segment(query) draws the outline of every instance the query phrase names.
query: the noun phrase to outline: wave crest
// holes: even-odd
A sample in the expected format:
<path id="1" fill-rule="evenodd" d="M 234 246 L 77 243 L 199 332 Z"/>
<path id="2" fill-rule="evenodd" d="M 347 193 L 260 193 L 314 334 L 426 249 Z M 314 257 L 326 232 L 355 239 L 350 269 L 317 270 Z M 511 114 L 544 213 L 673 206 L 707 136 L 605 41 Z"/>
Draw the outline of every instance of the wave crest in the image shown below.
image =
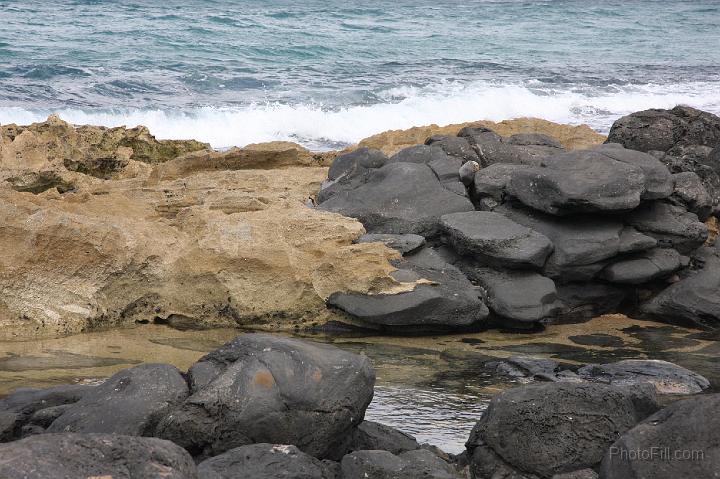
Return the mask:
<path id="1" fill-rule="evenodd" d="M 443 125 L 484 119 L 496 121 L 521 117 L 536 117 L 561 123 L 576 124 L 584 123 L 601 132 L 607 132 L 614 120 L 623 115 L 648 108 L 669 108 L 681 103 L 720 114 L 720 89 L 717 83 L 690 83 L 667 85 L 654 84 L 595 87 L 581 85 L 563 88 L 556 88 L 530 82 L 523 85 L 500 85 L 488 83 L 444 83 L 422 88 L 407 86 L 390 89 L 377 93 L 382 102 L 327 109 L 321 104 L 256 103 L 237 107 L 201 107 L 185 110 L 131 109 L 117 110 L 97 110 L 63 109 L 54 111 L 29 109 L 17 107 L 0 107 L 0 124 L 14 123 L 25 124 L 43 120 L 52 112 L 72 123 L 111 126 L 128 126 L 145 125 L 160 139 L 195 139 L 210 143 L 215 149 L 276 140 L 296 141 L 312 149 L 327 149 L 343 147 L 379 132 L 433 123 Z"/>

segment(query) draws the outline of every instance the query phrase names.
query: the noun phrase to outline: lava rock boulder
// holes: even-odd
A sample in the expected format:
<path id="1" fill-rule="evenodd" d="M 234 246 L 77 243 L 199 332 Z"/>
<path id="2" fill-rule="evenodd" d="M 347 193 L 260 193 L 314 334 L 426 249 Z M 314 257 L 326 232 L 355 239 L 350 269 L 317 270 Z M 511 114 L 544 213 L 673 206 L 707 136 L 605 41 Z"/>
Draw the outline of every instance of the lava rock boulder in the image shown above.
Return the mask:
<path id="1" fill-rule="evenodd" d="M 204 479 L 234 479 L 238 478 L 267 479 L 337 479 L 337 469 L 333 464 L 321 461 L 300 451 L 297 447 L 290 445 L 275 445 L 262 443 L 238 447 L 219 455 L 206 460 L 199 464 L 198 469 L 199 476 Z"/>
<path id="2" fill-rule="evenodd" d="M 492 478 L 504 473 L 512 477 L 534 477 L 549 478 L 555 475 L 597 466 L 612 443 L 646 417 L 658 410 L 654 389 L 649 386 L 637 387 L 632 390 L 607 385 L 557 382 L 523 386 L 503 392 L 492 399 L 488 408 L 474 428 L 466 445 L 470 461 L 470 467 L 475 478 Z"/>
<path id="3" fill-rule="evenodd" d="M 185 450 L 169 441 L 159 439 L 109 434 L 89 434 L 64 433 L 60 434 L 44 434 L 0 445 L 0 478 L 46 479 L 110 478 L 117 479 L 155 479 L 159 477 L 170 479 L 198 479 L 197 469 L 191 457 Z"/>
<path id="4" fill-rule="evenodd" d="M 368 358 L 343 351 L 333 346 L 261 334 L 245 334 L 201 358 L 187 372 L 192 394 L 159 423 L 156 435 L 174 442 L 186 448 L 195 456 L 212 456 L 243 445 L 258 443 L 290 444 L 315 457 L 323 458 L 361 422 L 373 395 L 374 373 Z"/>
<path id="5" fill-rule="evenodd" d="M 117 373 L 95 388 L 72 406 L 64 411 L 48 428 L 47 432 L 73 432 L 110 433 L 141 436 L 153 434 L 156 425 L 171 408 L 186 399 L 189 393 L 188 385 L 179 370 L 173 366 L 165 364 L 144 364 Z"/>

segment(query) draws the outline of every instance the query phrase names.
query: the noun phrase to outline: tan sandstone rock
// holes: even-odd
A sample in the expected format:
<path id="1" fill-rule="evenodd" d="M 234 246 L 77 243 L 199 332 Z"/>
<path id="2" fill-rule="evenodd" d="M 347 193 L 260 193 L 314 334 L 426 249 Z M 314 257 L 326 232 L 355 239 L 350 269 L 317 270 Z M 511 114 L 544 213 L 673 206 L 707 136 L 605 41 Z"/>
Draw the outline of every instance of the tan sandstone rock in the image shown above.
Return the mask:
<path id="1" fill-rule="evenodd" d="M 155 140 L 146 127 L 140 126 L 130 129 L 123 127 L 109 128 L 94 126 L 74 126 L 62 120 L 57 115 L 51 115 L 47 121 L 26 126 L 4 125 L 0 127 L 0 165 L 1 169 L 18 170 L 28 169 L 36 171 L 63 168 L 101 178 L 112 178 L 132 160 L 147 163 L 160 163 L 188 152 L 209 149 L 209 145 L 193 140 Z"/>
<path id="2" fill-rule="evenodd" d="M 546 120 L 535 118 L 521 118 L 501 121 L 502 122 L 478 121 L 444 126 L 432 125 L 416 127 L 405 130 L 390 130 L 367 138 L 360 141 L 358 146 L 378 149 L 391 156 L 403 148 L 424 143 L 425 139 L 433 135 L 455 135 L 464 127 L 483 127 L 491 129 L 500 135 L 505 137 L 520 133 L 539 133 L 548 135 L 556 139 L 567 149 L 580 149 L 603 143 L 607 137 L 596 132 L 586 125 L 575 126 L 558 124 Z"/>
<path id="3" fill-rule="evenodd" d="M 306 207 L 306 201 L 317 191 L 327 172 L 322 160 L 291 146 L 194 153 L 160 162 L 154 167 L 137 168 L 134 175 L 105 180 L 64 168 L 63 155 L 97 150 L 76 129 L 53 117 L 47 123 L 34 125 L 25 138 L 42 138 L 23 149 L 4 134 L 0 182 L 0 293 L 0 339 L 69 334 L 89 329 L 156 321 L 188 327 L 234 325 L 287 329 L 341 318 L 325 308 L 325 297 L 336 291 L 389 292 L 411 290 L 415 284 L 395 282 L 389 275 L 394 269 L 389 262 L 399 254 L 379 243 L 355 245 L 353 241 L 365 231 L 359 221 Z M 144 163 L 130 160 L 125 168 Z"/>

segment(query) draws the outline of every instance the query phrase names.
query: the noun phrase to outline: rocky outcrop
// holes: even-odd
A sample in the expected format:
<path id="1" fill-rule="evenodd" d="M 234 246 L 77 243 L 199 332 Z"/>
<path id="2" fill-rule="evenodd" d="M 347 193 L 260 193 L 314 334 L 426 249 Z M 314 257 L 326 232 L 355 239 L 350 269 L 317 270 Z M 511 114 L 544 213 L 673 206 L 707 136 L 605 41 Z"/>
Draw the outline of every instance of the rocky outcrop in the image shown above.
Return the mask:
<path id="1" fill-rule="evenodd" d="M 699 269 L 700 262 L 689 259 L 709 238 L 708 226 L 700 220 L 706 220 L 713 207 L 703 184 L 693 172 L 674 174 L 656 156 L 612 143 L 567 152 L 559 141 L 539 133 L 516 134 L 506 138 L 482 125 L 462 127 L 454 137 L 436 134 L 427 138 L 424 144 L 402 149 L 386 160 L 379 151 L 366 149 L 337 159 L 346 175 L 329 181 L 318 196 L 319 208 L 357 217 L 369 231 L 381 234 L 415 234 L 425 237 L 426 248 L 441 252 L 445 261 L 460 270 L 478 288 L 482 301 L 489 307 L 491 324 L 520 327 L 527 323 L 589 317 L 600 312 L 632 312 L 633 299 L 652 297 L 672 283 Z M 438 284 L 400 295 L 334 294 L 328 302 L 361 322 L 388 324 L 410 323 L 451 327 L 470 326 L 468 314 L 450 317 L 450 307 L 440 310 L 447 318 L 443 324 L 436 307 L 425 307 L 445 288 L 456 289 L 447 279 L 424 277 Z M 419 254 L 415 248 L 405 259 Z M 364 158 L 372 152 L 373 162 Z M 655 308 L 661 318 L 668 316 Z M 480 325 L 480 315 L 473 322 Z"/>
<path id="2" fill-rule="evenodd" d="M 124 170 L 133 162 L 139 162 L 152 164 L 161 163 L 175 158 L 185 153 L 196 151 L 209 150 L 209 145 L 192 140 L 183 141 L 173 140 L 156 140 L 144 126 L 128 129 L 124 127 L 109 128 L 93 126 L 73 126 L 53 115 L 45 122 L 32 124 L 28 126 L 4 125 L 0 127 L 0 164 L 3 170 L 27 170 L 36 171 L 66 169 L 99 178 L 107 179 L 121 176 Z"/>
<path id="3" fill-rule="evenodd" d="M 313 154 L 296 145 L 279 142 L 216 153 L 195 142 L 162 143 L 141 129 L 97 129 L 71 126 L 55 117 L 29 127 L 4 126 L 0 161 L 0 245 L 7 251 L 0 274 L 0 337 L 69 334 L 94 328 L 150 322 L 199 327 L 240 325 L 266 329 L 310 328 L 338 322 L 371 328 L 404 327 L 447 330 L 488 324 L 486 316 L 498 323 L 550 321 L 559 315 L 583 316 L 614 309 L 623 299 L 611 285 L 633 285 L 625 290 L 628 306 L 636 296 L 650 299 L 671 281 L 683 280 L 702 265 L 688 259 L 709 236 L 703 222 L 712 208 L 701 172 L 670 173 L 655 156 L 609 144 L 571 152 L 581 128 L 565 128 L 534 120 L 500 123 L 495 132 L 478 123 L 432 134 L 390 156 L 367 146 L 339 156 L 325 169 L 334 154 Z M 423 248 L 442 257 L 435 265 L 414 264 L 425 256 Z M 507 292 L 521 285 L 533 293 L 521 298 Z M 93 168 L 109 158 L 113 161 L 98 175 Z M 692 135 L 682 141 L 702 141 Z"/>
<path id="4" fill-rule="evenodd" d="M 549 478 L 557 474 L 567 473 L 597 466 L 610 446 L 617 438 L 658 409 L 653 388 L 637 387 L 632 390 L 597 384 L 551 383 L 525 386 L 509 390 L 494 397 L 487 410 L 474 428 L 466 445 L 473 477 L 479 479 L 495 477 L 534 477 Z"/>
<path id="5" fill-rule="evenodd" d="M 0 164 L 0 246 L 6 252 L 0 270 L 0 339 L 76 333 L 98 327 L 124 326 L 153 321 L 197 327 L 244 325 L 273 329 L 307 327 L 346 317 L 325 308 L 325 299 L 334 292 L 396 292 L 413 290 L 415 284 L 402 284 L 391 277 L 391 259 L 399 258 L 399 254 L 377 243 L 353 244 L 365 231 L 358 221 L 307 207 L 327 172 L 323 160 L 288 144 L 257 146 L 221 153 L 202 150 L 183 157 L 147 156 L 152 148 L 138 147 L 138 139 L 124 141 L 128 164 L 105 180 L 65 168 L 62 158 L 115 154 L 104 146 L 134 134 L 129 131 L 74 127 L 53 117 L 47 122 L 26 127 L 4 126 Z M 153 165 L 133 159 L 136 152 Z M 112 134 L 115 141 L 97 139 Z"/>

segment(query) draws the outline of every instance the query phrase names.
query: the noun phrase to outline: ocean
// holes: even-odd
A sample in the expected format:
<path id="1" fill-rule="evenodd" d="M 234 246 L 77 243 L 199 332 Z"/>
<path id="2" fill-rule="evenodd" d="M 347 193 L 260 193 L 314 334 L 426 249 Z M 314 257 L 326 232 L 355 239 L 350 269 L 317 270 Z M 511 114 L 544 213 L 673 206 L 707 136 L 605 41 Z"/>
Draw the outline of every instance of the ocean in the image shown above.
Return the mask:
<path id="1" fill-rule="evenodd" d="M 290 0 L 126 1 L 0 1 L 0 124 L 39 122 L 55 111 L 68 121 L 80 124 L 148 126 L 158 138 L 195 138 L 219 148 L 273 140 L 293 140 L 314 149 L 339 148 L 378 132 L 432 123 L 445 124 L 482 119 L 499 120 L 529 115 L 570 124 L 585 124 L 605 133 L 617 117 L 637 110 L 686 104 L 720 114 L 720 1 L 591 1 L 399 0 L 391 1 Z"/>

